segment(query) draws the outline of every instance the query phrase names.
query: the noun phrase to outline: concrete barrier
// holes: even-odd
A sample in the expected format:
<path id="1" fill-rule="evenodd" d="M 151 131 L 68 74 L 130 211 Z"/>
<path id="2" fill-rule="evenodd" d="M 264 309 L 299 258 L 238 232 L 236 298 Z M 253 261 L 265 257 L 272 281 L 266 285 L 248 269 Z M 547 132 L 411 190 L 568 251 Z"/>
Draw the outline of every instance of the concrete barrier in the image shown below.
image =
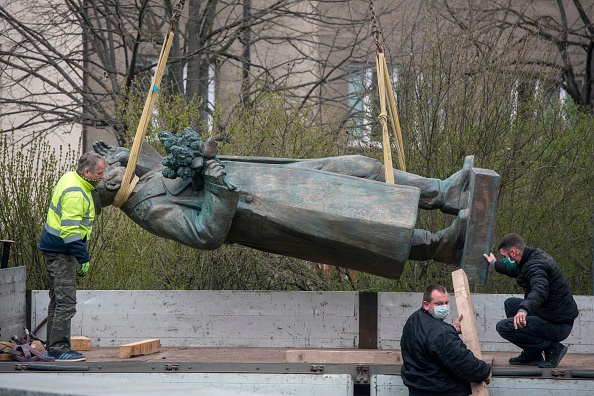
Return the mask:
<path id="1" fill-rule="evenodd" d="M 72 335 L 83 335 L 91 338 L 93 346 L 115 346 L 151 338 L 159 338 L 163 346 L 323 348 L 358 348 L 365 323 L 360 323 L 360 317 L 369 317 L 368 307 L 360 305 L 358 292 L 275 292 L 253 291 L 122 291 L 82 290 L 77 293 L 77 312 L 72 323 Z M 377 309 L 377 348 L 382 349 L 398 349 L 403 326 L 409 315 L 421 305 L 422 293 L 377 293 L 377 306 L 369 309 Z M 482 351 L 516 351 L 516 347 L 503 340 L 495 331 L 495 324 L 504 316 L 503 301 L 513 295 L 503 294 L 473 294 L 472 299 Z M 594 353 L 594 339 L 590 336 L 594 329 L 593 296 L 575 296 L 581 313 L 567 342 L 572 353 Z M 31 322 L 33 328 L 46 317 L 49 298 L 46 290 L 33 290 L 31 297 Z M 452 312 L 447 320 L 452 323 L 457 315 L 455 299 L 451 298 Z"/>

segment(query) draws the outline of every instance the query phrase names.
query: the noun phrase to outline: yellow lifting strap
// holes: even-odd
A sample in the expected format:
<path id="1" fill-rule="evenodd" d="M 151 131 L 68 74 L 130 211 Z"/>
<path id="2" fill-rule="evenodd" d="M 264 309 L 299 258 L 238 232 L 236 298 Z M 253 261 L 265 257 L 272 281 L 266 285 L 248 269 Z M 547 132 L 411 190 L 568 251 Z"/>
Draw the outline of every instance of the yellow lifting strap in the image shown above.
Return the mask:
<path id="1" fill-rule="evenodd" d="M 380 32 L 375 11 L 375 6 L 373 0 L 369 0 L 369 6 L 372 23 L 372 31 L 377 49 L 376 60 L 376 66 L 380 104 L 380 112 L 379 119 L 382 125 L 383 146 L 384 154 L 385 173 L 386 183 L 394 184 L 390 138 L 388 131 L 388 127 L 386 105 L 387 100 L 390 112 L 391 123 L 395 140 L 395 144 L 398 156 L 398 160 L 399 166 L 402 171 L 406 171 L 406 165 L 404 153 L 402 135 L 392 85 L 383 50 L 379 40 Z"/>
<path id="2" fill-rule="evenodd" d="M 157 68 L 144 107 L 136 132 L 129 158 L 122 181 L 121 185 L 114 199 L 113 206 L 120 207 L 126 202 L 137 184 L 139 178 L 134 174 L 143 140 L 145 136 L 147 127 L 152 115 L 154 105 L 164 72 L 171 47 L 173 42 L 174 32 L 181 14 L 185 0 L 179 0 L 173 7 L 172 17 L 169 31 L 165 37 L 157 65 Z"/>
<path id="3" fill-rule="evenodd" d="M 386 178 L 386 183 L 394 184 L 390 138 L 388 131 L 388 121 L 386 105 L 387 100 L 389 108 L 389 113 L 394 134 L 399 166 L 401 170 L 406 171 L 406 165 L 403 147 L 403 140 L 391 81 L 384 54 L 377 41 L 378 51 L 376 57 L 376 67 L 378 82 L 378 86 L 380 105 L 380 112 L 379 119 L 382 125 L 384 159 Z"/>

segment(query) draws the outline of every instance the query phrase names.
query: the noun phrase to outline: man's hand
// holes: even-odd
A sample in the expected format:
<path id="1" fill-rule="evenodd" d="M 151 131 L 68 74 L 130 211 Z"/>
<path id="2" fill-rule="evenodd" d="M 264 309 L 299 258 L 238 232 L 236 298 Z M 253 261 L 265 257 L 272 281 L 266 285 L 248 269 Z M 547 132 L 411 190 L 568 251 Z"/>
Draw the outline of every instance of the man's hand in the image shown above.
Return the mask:
<path id="1" fill-rule="evenodd" d="M 93 148 L 95 152 L 105 157 L 106 160 L 109 165 L 119 162 L 125 167 L 129 158 L 130 152 L 127 148 L 119 147 L 115 147 L 103 141 L 95 141 L 93 144 Z"/>
<path id="2" fill-rule="evenodd" d="M 463 314 L 460 314 L 454 322 L 453 327 L 454 325 L 454 327 L 458 333 L 459 334 L 463 333 L 462 332 L 461 327 L 461 321 L 463 318 Z"/>
<path id="3" fill-rule="evenodd" d="M 78 276 L 83 277 L 87 274 L 88 270 L 89 270 L 90 262 L 86 262 L 81 264 L 81 267 L 78 272 Z"/>
<path id="4" fill-rule="evenodd" d="M 492 269 L 493 267 L 494 269 L 494 264 L 496 260 L 495 255 L 494 257 L 493 253 L 489 253 L 489 255 L 485 254 L 483 254 L 483 256 L 487 261 Z"/>
<path id="5" fill-rule="evenodd" d="M 514 316 L 514 327 L 517 331 L 518 328 L 524 328 L 526 325 L 526 320 L 527 314 L 525 311 L 521 310 Z"/>

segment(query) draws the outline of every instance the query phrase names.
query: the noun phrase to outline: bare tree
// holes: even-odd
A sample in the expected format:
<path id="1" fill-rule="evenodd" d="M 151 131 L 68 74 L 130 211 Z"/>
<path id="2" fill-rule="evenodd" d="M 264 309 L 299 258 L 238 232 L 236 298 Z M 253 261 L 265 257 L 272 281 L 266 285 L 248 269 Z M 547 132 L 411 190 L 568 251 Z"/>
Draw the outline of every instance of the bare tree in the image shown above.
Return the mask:
<path id="1" fill-rule="evenodd" d="M 125 115 L 129 93 L 147 86 L 136 84 L 141 76 L 150 77 L 157 60 L 165 30 L 168 26 L 173 0 L 63 0 L 51 2 L 20 0 L 0 8 L 0 133 L 16 131 L 45 133 L 78 125 L 88 129 L 97 129 L 113 135 L 119 144 L 124 145 L 133 126 Z M 299 105 L 325 103 L 344 106 L 345 94 L 331 87 L 334 81 L 344 81 L 348 74 L 346 65 L 355 60 L 370 62 L 374 48 L 370 37 L 366 3 L 343 1 L 274 0 L 256 3 L 249 0 L 189 0 L 170 54 L 168 71 L 164 81 L 167 93 L 183 93 L 188 101 L 199 100 L 203 118 L 212 107 L 207 98 L 215 70 L 219 94 L 228 89 L 233 97 L 226 103 L 246 102 L 250 96 L 262 89 L 285 90 Z M 237 89 L 233 88 L 235 72 L 239 75 Z M 330 12 L 340 6 L 341 13 Z"/>
<path id="2" fill-rule="evenodd" d="M 0 116 L 4 121 L 2 131 L 37 131 L 45 134 L 56 129 L 78 125 L 111 129 L 119 138 L 126 128 L 125 124 L 116 118 L 114 108 L 123 88 L 130 87 L 139 70 L 137 66 L 138 52 L 142 42 L 152 38 L 144 25 L 149 9 L 148 0 L 124 4 L 117 1 L 103 1 L 87 2 L 72 0 L 57 2 L 27 2 L 13 3 L 11 8 L 0 6 L 0 40 L 2 44 L 0 59 L 2 90 L 0 98 Z"/>
<path id="3" fill-rule="evenodd" d="M 483 51 L 494 43 L 499 46 L 499 51 L 514 51 L 525 54 L 526 50 L 517 50 L 529 47 L 534 48 L 533 56 L 527 58 L 515 59 L 515 63 L 523 65 L 534 70 L 536 74 L 549 73 L 559 86 L 564 89 L 574 102 L 585 111 L 590 112 L 594 109 L 594 95 L 592 88 L 594 73 L 593 59 L 594 53 L 594 2 L 579 0 L 566 1 L 558 0 L 551 2 L 539 1 L 519 2 L 511 0 L 490 0 L 482 2 L 456 2 L 449 0 L 436 0 L 433 5 L 440 10 L 443 17 L 465 31 L 474 30 L 476 39 L 473 43 L 478 51 Z"/>

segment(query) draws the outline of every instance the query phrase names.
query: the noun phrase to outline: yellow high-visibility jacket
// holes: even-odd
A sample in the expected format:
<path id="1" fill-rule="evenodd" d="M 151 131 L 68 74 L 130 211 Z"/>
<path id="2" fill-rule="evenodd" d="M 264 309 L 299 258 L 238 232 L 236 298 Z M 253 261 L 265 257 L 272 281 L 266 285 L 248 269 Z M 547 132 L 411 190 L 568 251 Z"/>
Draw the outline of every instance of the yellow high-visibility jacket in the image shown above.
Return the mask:
<path id="1" fill-rule="evenodd" d="M 65 174 L 61 177 L 56 186 L 50 203 L 45 227 L 40 240 L 39 249 L 44 252 L 49 252 L 69 254 L 75 257 L 80 264 L 90 261 L 86 243 L 90 237 L 95 216 L 95 208 L 92 195 L 94 188 L 90 183 L 86 181 L 74 171 Z"/>

